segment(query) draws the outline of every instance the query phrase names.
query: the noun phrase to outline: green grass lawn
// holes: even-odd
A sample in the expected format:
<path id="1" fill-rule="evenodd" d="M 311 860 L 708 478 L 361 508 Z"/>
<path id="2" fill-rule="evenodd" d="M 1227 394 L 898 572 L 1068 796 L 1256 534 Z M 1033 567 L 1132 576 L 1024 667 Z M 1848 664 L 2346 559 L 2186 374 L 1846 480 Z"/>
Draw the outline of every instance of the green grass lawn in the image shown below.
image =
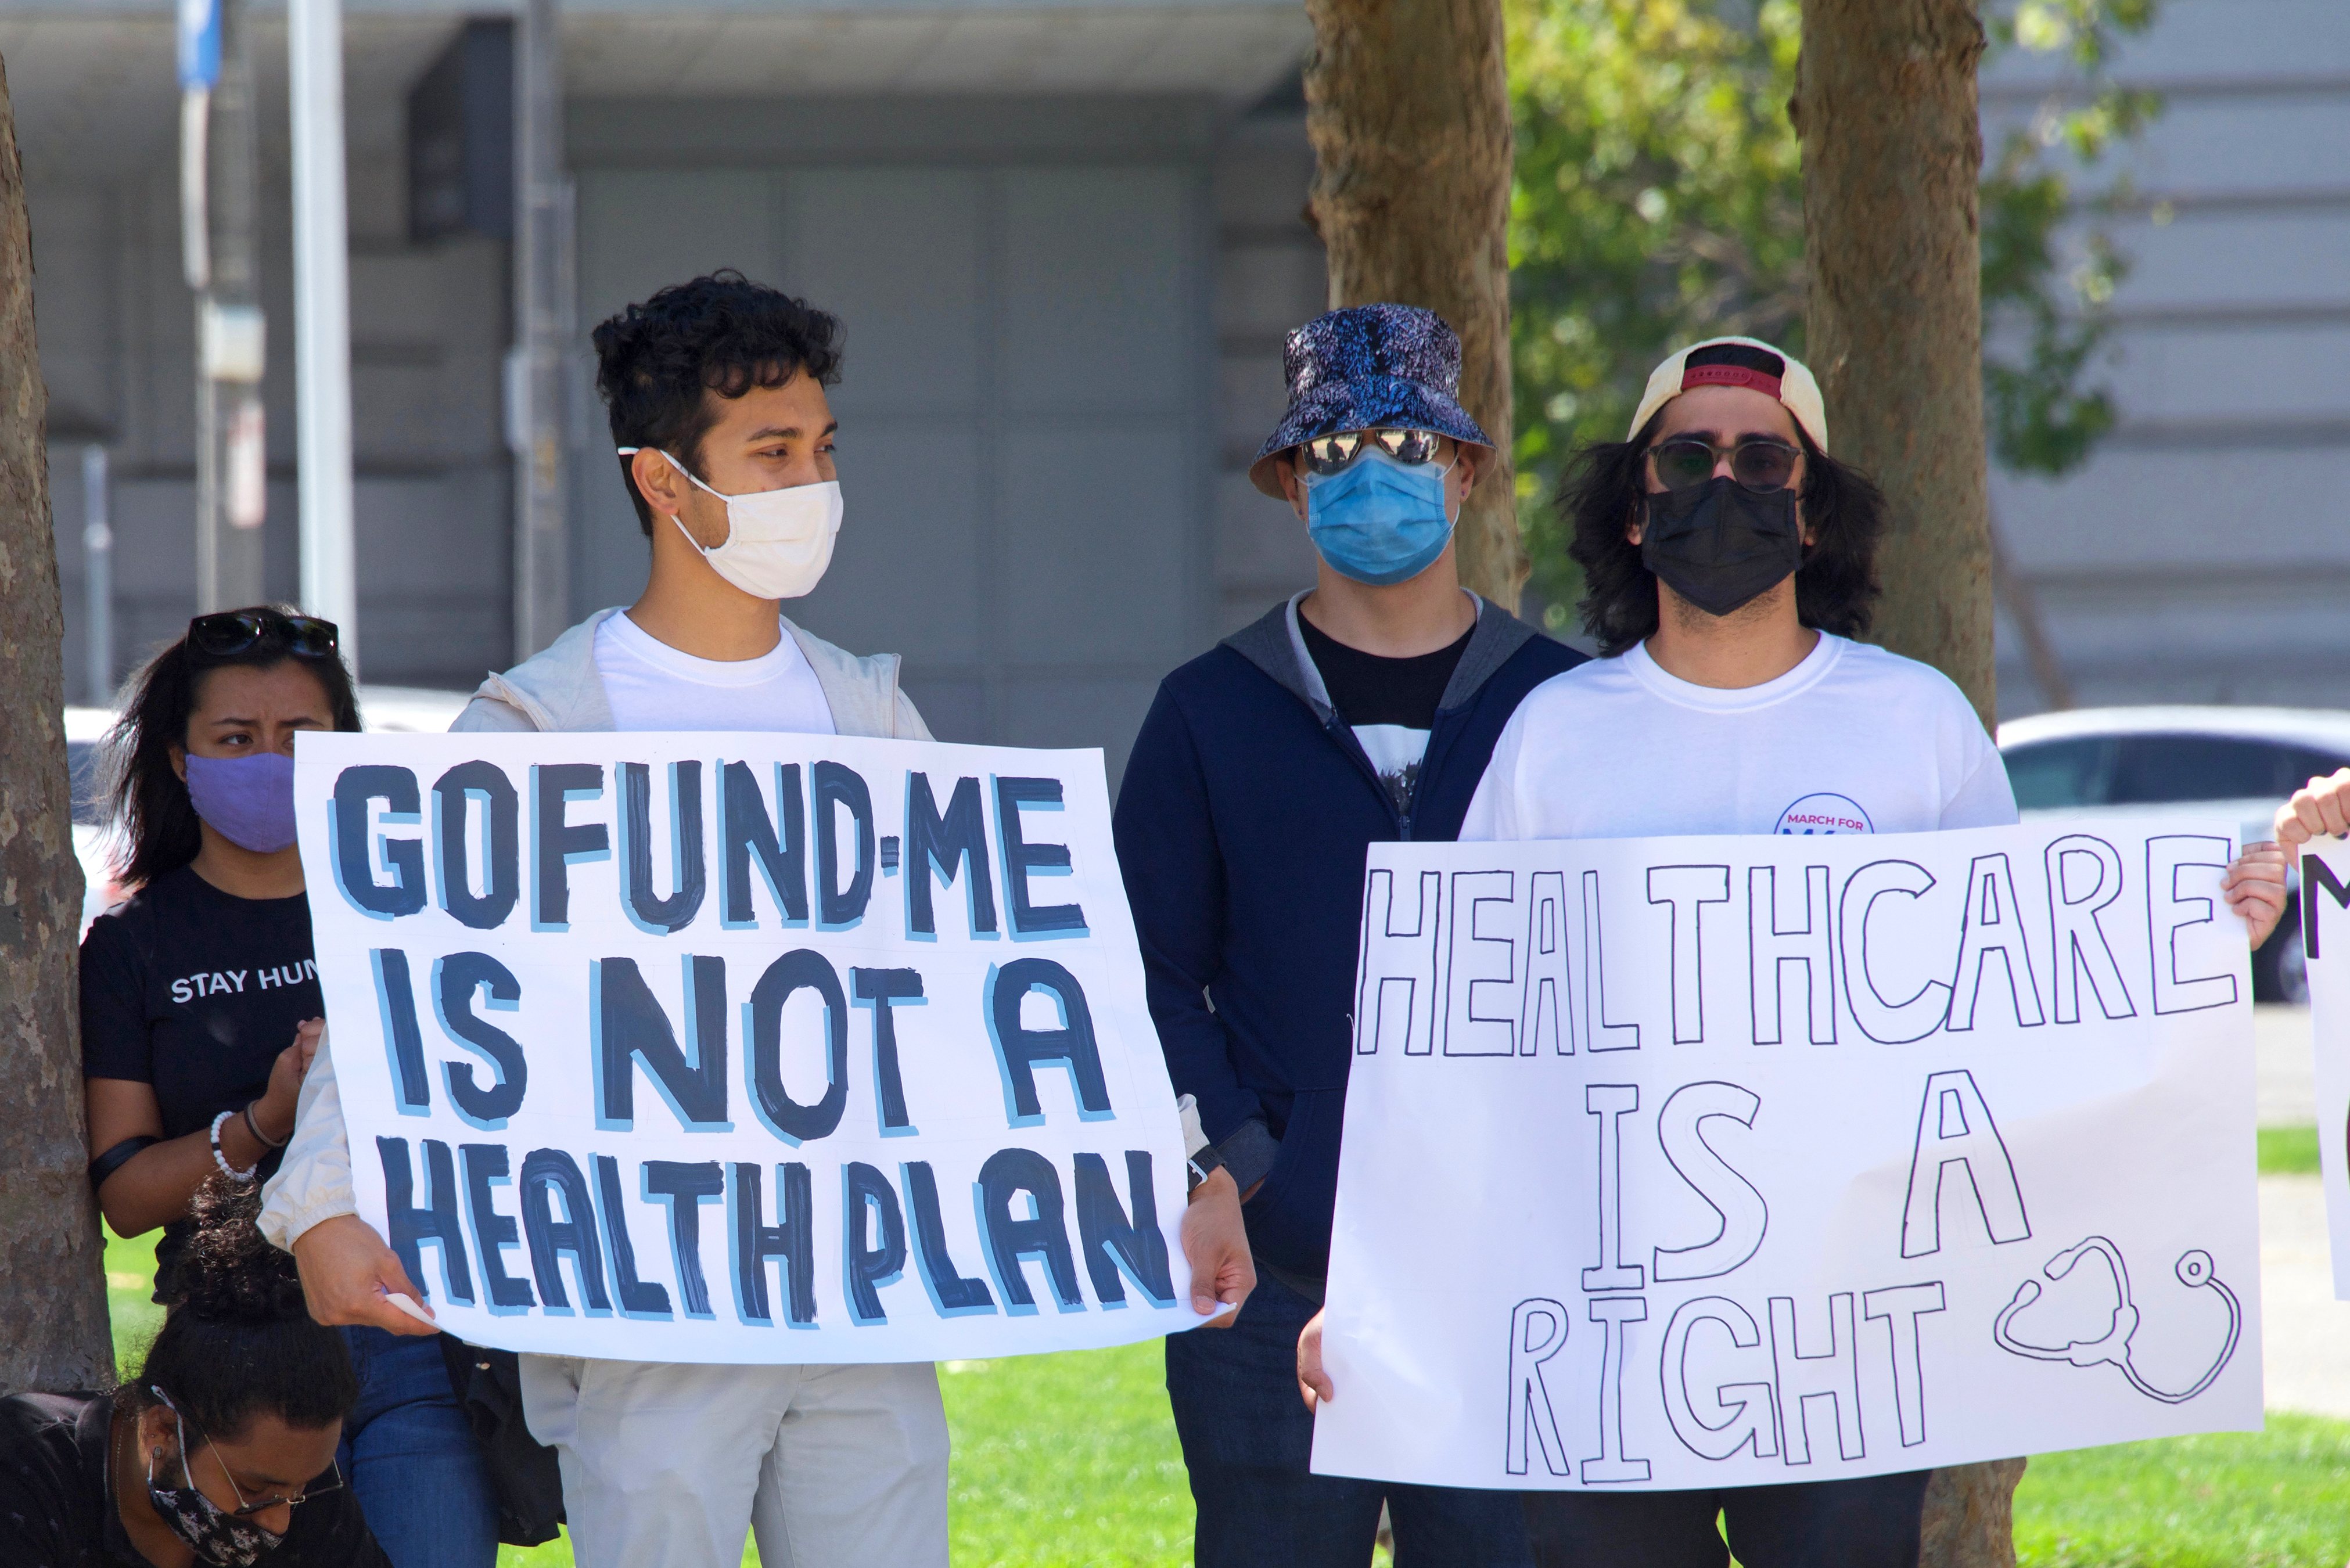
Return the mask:
<path id="1" fill-rule="evenodd" d="M 2320 1167 L 2316 1127 L 2262 1127 L 2257 1134 L 2260 1174 L 2318 1174 Z"/>
<path id="2" fill-rule="evenodd" d="M 954 1447 L 951 1494 L 952 1557 L 959 1568 L 1178 1568 L 1188 1563 L 1192 1510 L 1165 1396 L 1160 1346 L 1151 1342 L 1122 1349 L 942 1365 L 941 1381 Z M 2193 1436 L 2034 1459 L 2016 1498 L 2018 1555 L 2022 1568 L 2340 1568 L 2350 1556 L 2350 1422 L 2272 1414 L 2265 1433 Z M 119 1357 L 130 1367 L 161 1315 L 147 1300 L 151 1246 L 109 1238 L 107 1263 Z M 2303 1150 L 2262 1133 L 2262 1170 L 2315 1168 L 2314 1134 Z M 504 1549 L 500 1568 L 570 1568 L 569 1548 L 560 1542 L 532 1550 Z"/>
<path id="3" fill-rule="evenodd" d="M 2045 1456 L 2033 1460 L 2016 1498 L 2018 1558 L 2028 1568 L 2339 1568 L 2350 1555 L 2350 1422 L 2271 1412 L 2265 1433 L 2207 1435 Z"/>

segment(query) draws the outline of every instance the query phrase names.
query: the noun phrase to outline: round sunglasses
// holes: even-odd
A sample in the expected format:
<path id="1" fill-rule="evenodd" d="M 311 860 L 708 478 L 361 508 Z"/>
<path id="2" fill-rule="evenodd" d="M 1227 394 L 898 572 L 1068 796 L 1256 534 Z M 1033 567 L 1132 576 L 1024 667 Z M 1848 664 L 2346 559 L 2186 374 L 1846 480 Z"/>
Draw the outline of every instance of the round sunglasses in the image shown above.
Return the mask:
<path id="1" fill-rule="evenodd" d="M 1797 446 L 1765 438 L 1744 439 L 1731 447 L 1720 447 L 1694 437 L 1676 437 L 1659 443 L 1648 451 L 1658 480 L 1669 491 L 1690 488 L 1707 483 L 1722 458 L 1730 459 L 1732 477 L 1740 485 L 1761 493 L 1786 489 L 1803 452 Z"/>
<path id="2" fill-rule="evenodd" d="M 1375 449 L 1399 462 L 1414 467 L 1435 460 L 1444 438 L 1432 431 L 1405 429 L 1378 429 L 1339 432 L 1314 439 L 1304 443 L 1308 472 L 1317 476 L 1332 475 L 1348 467 L 1364 451 Z"/>
<path id="3" fill-rule="evenodd" d="M 186 640 L 188 648 L 209 658 L 233 658 L 267 643 L 282 645 L 293 657 L 321 660 L 337 655 L 339 628 L 330 621 L 302 615 L 288 616 L 276 611 L 244 610 L 200 615 L 190 621 Z"/>

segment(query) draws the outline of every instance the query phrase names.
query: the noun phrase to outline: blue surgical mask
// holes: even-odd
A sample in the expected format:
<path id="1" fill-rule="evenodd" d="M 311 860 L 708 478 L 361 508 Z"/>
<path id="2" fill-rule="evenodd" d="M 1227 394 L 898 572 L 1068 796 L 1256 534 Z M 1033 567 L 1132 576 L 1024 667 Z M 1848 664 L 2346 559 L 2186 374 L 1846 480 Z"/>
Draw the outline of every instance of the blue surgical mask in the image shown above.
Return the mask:
<path id="1" fill-rule="evenodd" d="M 1453 524 L 1447 513 L 1444 481 L 1451 465 L 1403 464 L 1375 450 L 1367 452 L 1336 474 L 1303 476 L 1307 493 L 1307 524 L 1310 540 L 1325 562 L 1344 576 L 1369 586 L 1390 586 L 1412 579 L 1435 562 L 1451 537 Z"/>

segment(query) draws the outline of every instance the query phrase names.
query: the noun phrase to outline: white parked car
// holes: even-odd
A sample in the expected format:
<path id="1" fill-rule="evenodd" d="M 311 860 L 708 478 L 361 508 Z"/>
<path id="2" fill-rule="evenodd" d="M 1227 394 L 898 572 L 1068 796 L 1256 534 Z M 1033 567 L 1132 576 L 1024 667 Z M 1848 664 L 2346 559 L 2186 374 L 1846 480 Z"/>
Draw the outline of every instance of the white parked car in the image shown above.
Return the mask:
<path id="1" fill-rule="evenodd" d="M 87 884 L 80 924 L 85 932 L 93 918 L 126 896 L 109 864 L 108 842 L 111 836 L 99 800 L 99 746 L 117 715 L 106 708 L 72 706 L 63 711 L 74 801 L 74 842 Z M 359 692 L 361 718 L 368 732 L 444 732 L 470 699 L 470 693 L 385 686 L 362 686 Z"/>
<path id="2" fill-rule="evenodd" d="M 1996 738 L 2024 819 L 2114 818 L 2154 814 L 2189 805 L 2232 818 L 2243 843 L 2268 839 L 2276 806 L 2311 779 L 2350 765 L 2350 711 L 2242 707 L 2150 706 L 2074 711 L 2036 715 L 2001 724 Z M 2305 1002 L 2307 993 L 2296 885 L 2277 930 L 2252 959 L 2256 1000 Z"/>

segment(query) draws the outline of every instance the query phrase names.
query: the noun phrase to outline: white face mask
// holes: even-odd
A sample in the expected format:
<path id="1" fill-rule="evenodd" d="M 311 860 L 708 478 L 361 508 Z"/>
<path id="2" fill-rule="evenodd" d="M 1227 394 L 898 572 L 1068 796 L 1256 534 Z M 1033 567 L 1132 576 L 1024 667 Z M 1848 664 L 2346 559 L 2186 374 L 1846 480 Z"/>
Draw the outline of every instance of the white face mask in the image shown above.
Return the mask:
<path id="1" fill-rule="evenodd" d="M 723 578 L 753 597 L 770 599 L 796 598 L 812 591 L 826 573 L 843 514 L 842 493 L 837 480 L 731 496 L 712 489 L 668 453 L 653 449 L 692 483 L 725 503 L 730 528 L 726 541 L 714 548 L 702 547 L 675 514 L 671 519 Z M 617 448 L 619 455 L 633 455 L 639 448 Z"/>

